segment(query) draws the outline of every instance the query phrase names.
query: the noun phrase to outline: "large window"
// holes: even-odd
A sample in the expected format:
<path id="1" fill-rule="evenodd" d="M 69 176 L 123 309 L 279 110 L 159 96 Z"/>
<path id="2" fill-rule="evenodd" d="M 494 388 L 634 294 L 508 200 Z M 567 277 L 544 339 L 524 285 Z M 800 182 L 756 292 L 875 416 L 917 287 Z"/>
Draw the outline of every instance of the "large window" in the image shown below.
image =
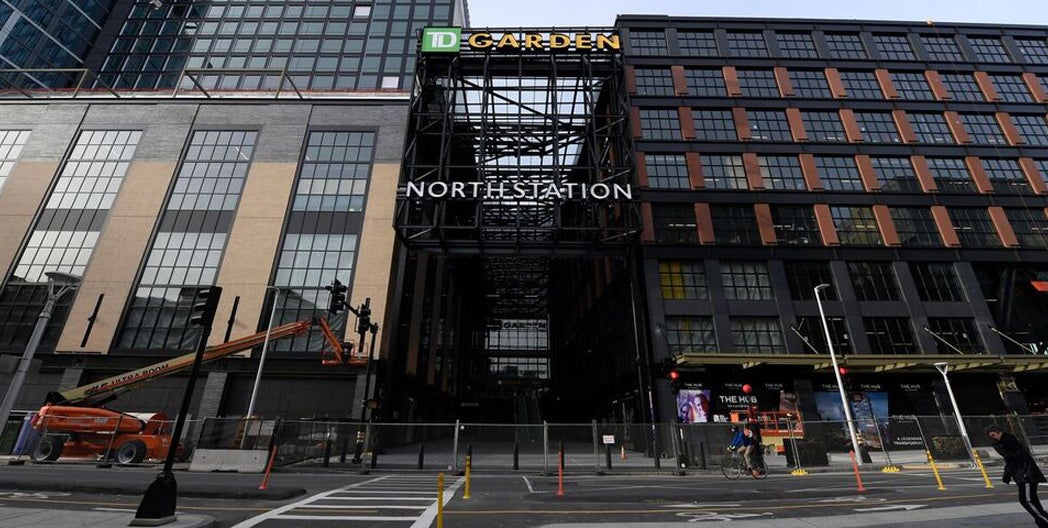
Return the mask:
<path id="1" fill-rule="evenodd" d="M 990 114 L 961 114 L 959 117 L 969 135 L 972 142 L 976 144 L 1007 145 L 1007 140 L 1000 128 L 994 116 Z"/>
<path id="2" fill-rule="evenodd" d="M 645 154 L 644 157 L 649 186 L 653 188 L 666 189 L 690 189 L 691 187 L 685 155 L 681 154 Z"/>
<path id="3" fill-rule="evenodd" d="M 874 71 L 841 71 L 840 74 L 847 96 L 852 99 L 884 99 L 884 95 Z"/>
<path id="4" fill-rule="evenodd" d="M 688 31 L 680 30 L 678 33 L 678 42 L 681 53 L 685 55 L 696 56 L 707 56 L 711 57 L 719 55 L 715 36 L 712 31 Z"/>
<path id="5" fill-rule="evenodd" d="M 710 208 L 716 243 L 727 245 L 761 245 L 760 233 L 757 225 L 754 211 L 751 205 L 711 205 Z"/>
<path id="6" fill-rule="evenodd" d="M 698 242 L 697 223 L 694 206 L 690 204 L 652 204 L 653 218 L 653 224 L 656 242 L 663 243 L 693 243 Z"/>
<path id="7" fill-rule="evenodd" d="M 825 261 L 784 261 L 784 266 L 791 297 L 794 300 L 815 300 L 814 288 L 822 284 L 827 284 L 831 287 L 821 290 L 820 296 L 826 300 L 837 300 L 838 297 L 829 263 Z"/>
<path id="8" fill-rule="evenodd" d="M 995 190 L 998 194 L 1013 194 L 1028 195 L 1033 193 L 1025 174 L 1016 159 L 983 158 L 982 161 L 985 171 Z"/>
<path id="9" fill-rule="evenodd" d="M 928 317 L 928 328 L 934 335 L 938 353 L 943 355 L 961 353 L 979 354 L 984 351 L 980 345 L 978 336 L 971 318 L 950 318 Z"/>
<path id="10" fill-rule="evenodd" d="M 864 186 L 854 158 L 848 157 L 816 156 L 815 159 L 819 177 L 825 189 L 840 191 L 864 191 Z"/>
<path id="11" fill-rule="evenodd" d="M 726 97 L 727 93 L 723 73 L 721 69 L 686 69 L 685 74 L 686 81 L 690 95 L 702 97 Z"/>
<path id="12" fill-rule="evenodd" d="M 893 117 L 890 112 L 867 111 L 856 111 L 854 114 L 861 131 L 863 140 L 870 143 L 901 143 L 901 139 Z"/>
<path id="13" fill-rule="evenodd" d="M 678 113 L 676 109 L 640 109 L 640 115 L 642 136 L 646 139 L 655 140 L 681 140 L 681 131 Z"/>
<path id="14" fill-rule="evenodd" d="M 1031 64 L 1048 64 L 1048 42 L 1043 38 L 1016 38 L 1015 42 L 1027 62 Z"/>
<path id="15" fill-rule="evenodd" d="M 751 131 L 751 139 L 755 141 L 776 141 L 789 142 L 793 140 L 791 131 L 784 111 L 780 110 L 748 110 L 748 119 Z"/>
<path id="16" fill-rule="evenodd" d="M 823 71 L 799 70 L 790 70 L 789 76 L 796 97 L 805 98 L 815 98 L 830 99 L 832 96 L 827 79 Z"/>
<path id="17" fill-rule="evenodd" d="M 909 119 L 919 142 L 930 144 L 955 144 L 954 138 L 943 114 L 933 113 L 908 113 Z"/>
<path id="18" fill-rule="evenodd" d="M 1043 209 L 1007 208 L 1004 211 L 1021 247 L 1042 248 L 1048 248 L 1048 220 Z"/>
<path id="19" fill-rule="evenodd" d="M 804 114 L 804 121 L 809 140 L 821 142 L 846 142 L 847 138 L 839 114 L 832 111 L 806 111 Z"/>
<path id="20" fill-rule="evenodd" d="M 1011 63 L 1012 61 L 1000 39 L 996 37 L 968 37 L 968 40 L 975 54 L 977 61 L 991 63 Z"/>
<path id="21" fill-rule="evenodd" d="M 917 349 L 912 329 L 908 318 L 902 317 L 864 317 L 863 321 L 871 353 L 879 355 L 903 355 L 916 353 Z"/>
<path id="22" fill-rule="evenodd" d="M 956 42 L 953 36 L 943 36 L 921 35 L 921 40 L 930 60 L 934 61 L 957 62 L 963 62 L 966 60 Z"/>
<path id="23" fill-rule="evenodd" d="M 638 95 L 647 96 L 671 96 L 675 95 L 672 75 L 670 69 L 666 68 L 636 68 L 635 71 L 637 90 Z"/>
<path id="24" fill-rule="evenodd" d="M 703 261 L 659 260 L 659 269 L 660 290 L 663 300 L 691 300 L 708 298 L 707 282 L 704 268 Z"/>
<path id="25" fill-rule="evenodd" d="M 828 51 L 831 57 L 837 59 L 867 59 L 868 57 L 865 48 L 859 35 L 851 33 L 826 33 L 825 38 Z"/>
<path id="26" fill-rule="evenodd" d="M 703 168 L 704 181 L 706 189 L 748 189 L 748 183 L 741 155 L 704 155 L 700 157 Z"/>
<path id="27" fill-rule="evenodd" d="M 840 206 L 830 207 L 831 214 L 837 233 L 841 245 L 850 246 L 872 246 L 883 245 L 883 241 L 871 207 L 859 206 L 844 207 Z"/>
<path id="28" fill-rule="evenodd" d="M 977 102 L 982 102 L 986 100 L 980 88 L 973 75 L 969 73 L 941 73 L 940 77 L 950 96 L 954 101 Z"/>
<path id="29" fill-rule="evenodd" d="M 934 158 L 928 157 L 927 161 L 929 169 L 939 191 L 943 193 L 974 193 L 976 189 L 972 181 L 966 165 L 962 158 Z"/>
<path id="30" fill-rule="evenodd" d="M 822 318 L 817 316 L 799 316 L 797 320 L 796 331 L 805 338 L 814 350 L 807 349 L 806 353 L 828 354 L 828 349 L 826 344 L 825 333 Z M 839 354 L 847 354 L 852 353 L 852 346 L 847 331 L 846 319 L 842 317 L 826 317 L 826 322 L 833 340 L 834 353 Z"/>
<path id="31" fill-rule="evenodd" d="M 727 31 L 727 39 L 730 55 L 737 57 L 767 57 L 768 53 L 763 33 L 758 31 L 754 32 L 746 31 Z"/>
<path id="32" fill-rule="evenodd" d="M 861 301 L 894 301 L 899 300 L 899 287 L 891 263 L 887 262 L 865 261 L 867 262 L 848 262 L 848 268 L 857 299 Z"/>
<path id="33" fill-rule="evenodd" d="M 635 31 L 631 30 L 629 34 L 630 51 L 637 55 L 654 56 L 668 55 L 668 50 L 664 31 Z"/>
<path id="34" fill-rule="evenodd" d="M 759 156 L 759 164 L 762 178 L 766 188 L 777 190 L 806 190 L 807 188 L 798 157 L 794 156 Z"/>
<path id="35" fill-rule="evenodd" d="M 881 59 L 886 60 L 917 60 L 912 47 L 906 35 L 880 34 L 874 34 L 873 38 L 878 50 Z"/>
<path id="36" fill-rule="evenodd" d="M 718 350 L 712 317 L 666 317 L 665 321 L 666 327 L 666 338 L 670 353 L 674 355 L 687 354 L 718 353 Z"/>
<path id="37" fill-rule="evenodd" d="M 732 261 L 722 261 L 720 265 L 725 297 L 729 300 L 775 300 L 766 264 L 762 262 Z"/>
<path id="38" fill-rule="evenodd" d="M 29 136 L 30 132 L 26 130 L 0 130 L 0 190 L 2 190 L 4 184 L 14 167 Z"/>
<path id="39" fill-rule="evenodd" d="M 792 58 L 817 58 L 817 51 L 814 42 L 810 33 L 803 32 L 778 32 L 776 36 L 778 43 L 780 53 L 783 57 Z"/>
<path id="40" fill-rule="evenodd" d="M 957 235 L 963 247 L 977 248 L 982 247 L 1001 247 L 1001 242 L 987 210 L 983 208 L 965 208 L 953 207 L 947 209 L 950 218 Z"/>
<path id="41" fill-rule="evenodd" d="M 905 247 L 942 247 L 941 237 L 936 224 L 929 208 L 923 207 L 891 207 L 890 214 L 901 244 Z"/>
<path id="42" fill-rule="evenodd" d="M 746 354 L 783 354 L 787 352 L 779 320 L 775 317 L 733 317 L 730 321 L 733 347 L 737 353 Z"/>
<path id="43" fill-rule="evenodd" d="M 909 266 L 921 300 L 927 302 L 962 302 L 966 300 L 953 264 L 948 262 L 911 262 Z"/>
<path id="44" fill-rule="evenodd" d="M 737 141 L 737 135 L 735 124 L 731 111 L 722 110 L 693 109 L 694 120 L 696 127 L 696 135 L 698 140 L 703 141 Z"/>
<path id="45" fill-rule="evenodd" d="M 935 97 L 923 73 L 915 72 L 892 72 L 891 76 L 893 83 L 900 98 L 906 100 L 934 100 Z"/>
<path id="46" fill-rule="evenodd" d="M 741 69 L 737 71 L 737 76 L 739 83 L 742 96 L 746 97 L 763 98 L 777 98 L 781 96 L 773 70 L 745 70 Z"/>
<path id="47" fill-rule="evenodd" d="M 1026 84 L 1021 75 L 1007 74 L 994 74 L 989 76 L 992 84 L 996 91 L 1003 101 L 1020 103 L 1035 102 Z"/>
<path id="48" fill-rule="evenodd" d="M 1027 144 L 1039 146 L 1048 146 L 1048 121 L 1045 116 L 1040 114 L 1034 115 L 1019 115 L 1011 114 L 1012 120 L 1020 134 L 1025 140 Z"/>
<path id="49" fill-rule="evenodd" d="M 804 205 L 792 206 L 786 205 L 776 205 L 771 207 L 771 214 L 777 243 L 781 245 L 822 245 L 821 236 L 812 205 Z"/>
<path id="50" fill-rule="evenodd" d="M 882 183 L 882 190 L 886 191 L 909 192 L 923 192 L 918 180 L 912 164 L 909 158 L 897 157 L 872 157 L 871 162 Z"/>

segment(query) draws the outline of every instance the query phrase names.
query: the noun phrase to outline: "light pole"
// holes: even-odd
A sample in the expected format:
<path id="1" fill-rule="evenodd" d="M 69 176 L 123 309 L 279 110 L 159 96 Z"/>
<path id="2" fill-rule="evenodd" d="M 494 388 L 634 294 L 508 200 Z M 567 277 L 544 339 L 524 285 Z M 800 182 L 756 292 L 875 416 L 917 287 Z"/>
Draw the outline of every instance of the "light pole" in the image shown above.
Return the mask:
<path id="1" fill-rule="evenodd" d="M 11 411 L 26 376 L 32 360 L 40 343 L 57 302 L 64 294 L 77 288 L 82 277 L 56 271 L 44 272 L 48 280 L 48 297 L 39 315 L 35 326 L 20 362 L 8 388 L 2 403 L 0 403 L 0 431 L 5 427 Z"/>
<path id="2" fill-rule="evenodd" d="M 820 291 L 830 287 L 830 284 L 820 284 L 814 288 L 814 292 L 826 338 L 827 344 L 843 407 L 847 423 L 849 433 L 856 460 L 858 464 L 862 465 L 862 458 L 851 412 L 850 407 L 845 391 L 839 367 L 836 358 L 827 319 L 825 315 L 821 300 Z"/>
<path id="3" fill-rule="evenodd" d="M 948 373 L 949 363 L 945 362 L 938 362 L 933 365 L 942 374 L 954 412 L 958 427 L 968 453 L 968 457 L 975 463 L 973 456 L 973 448 L 968 435 L 960 413 L 959 408 L 954 395 L 950 381 L 947 374 Z"/>
<path id="4" fill-rule="evenodd" d="M 261 354 L 259 359 L 259 363 L 251 395 L 247 412 L 245 418 L 249 424 L 253 416 L 259 387 L 261 382 L 262 374 L 267 353 L 268 345 L 277 309 L 281 288 L 276 286 L 267 286 L 266 291 L 274 290 L 274 294 L 273 303 Z M 244 434 L 241 447 L 243 446 L 247 438 L 247 434 Z"/>

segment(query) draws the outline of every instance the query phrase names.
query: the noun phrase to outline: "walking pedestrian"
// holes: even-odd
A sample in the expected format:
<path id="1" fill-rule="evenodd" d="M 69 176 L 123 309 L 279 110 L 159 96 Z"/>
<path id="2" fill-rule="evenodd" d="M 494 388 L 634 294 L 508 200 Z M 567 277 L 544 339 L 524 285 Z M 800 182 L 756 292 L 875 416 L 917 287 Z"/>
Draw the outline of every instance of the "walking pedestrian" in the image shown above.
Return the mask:
<path id="1" fill-rule="evenodd" d="M 994 442 L 992 447 L 1005 459 L 1005 466 L 1002 478 L 1005 485 L 1013 481 L 1019 486 L 1019 501 L 1022 506 L 1034 519 L 1038 528 L 1048 528 L 1048 515 L 1042 507 L 1037 494 L 1037 487 L 1039 483 L 1045 483 L 1046 479 L 1027 448 L 1016 436 L 996 426 L 991 426 L 987 429 L 987 433 Z"/>

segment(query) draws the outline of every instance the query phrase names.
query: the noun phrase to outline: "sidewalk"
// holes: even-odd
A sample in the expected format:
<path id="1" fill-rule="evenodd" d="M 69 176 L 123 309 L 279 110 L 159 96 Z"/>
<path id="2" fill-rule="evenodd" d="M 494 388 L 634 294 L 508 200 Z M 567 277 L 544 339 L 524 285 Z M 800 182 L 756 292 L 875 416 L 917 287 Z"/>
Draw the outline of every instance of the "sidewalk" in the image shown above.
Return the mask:
<path id="1" fill-rule="evenodd" d="M 105 512 L 74 510 L 51 510 L 31 508 L 15 508 L 0 505 L 0 528 L 111 528 L 127 526 L 135 515 L 127 512 Z M 179 514 L 175 522 L 165 525 L 166 528 L 209 528 L 214 526 L 215 520 L 208 516 Z"/>

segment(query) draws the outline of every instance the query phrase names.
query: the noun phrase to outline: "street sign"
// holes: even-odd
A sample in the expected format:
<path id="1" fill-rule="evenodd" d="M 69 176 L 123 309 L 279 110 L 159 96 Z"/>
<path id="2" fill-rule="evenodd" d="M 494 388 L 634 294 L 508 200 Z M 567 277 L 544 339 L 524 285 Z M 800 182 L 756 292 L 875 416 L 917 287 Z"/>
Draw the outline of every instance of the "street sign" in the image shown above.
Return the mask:
<path id="1" fill-rule="evenodd" d="M 610 445 L 615 444 L 615 436 L 613 435 L 602 435 L 602 443 L 605 445 Z"/>

